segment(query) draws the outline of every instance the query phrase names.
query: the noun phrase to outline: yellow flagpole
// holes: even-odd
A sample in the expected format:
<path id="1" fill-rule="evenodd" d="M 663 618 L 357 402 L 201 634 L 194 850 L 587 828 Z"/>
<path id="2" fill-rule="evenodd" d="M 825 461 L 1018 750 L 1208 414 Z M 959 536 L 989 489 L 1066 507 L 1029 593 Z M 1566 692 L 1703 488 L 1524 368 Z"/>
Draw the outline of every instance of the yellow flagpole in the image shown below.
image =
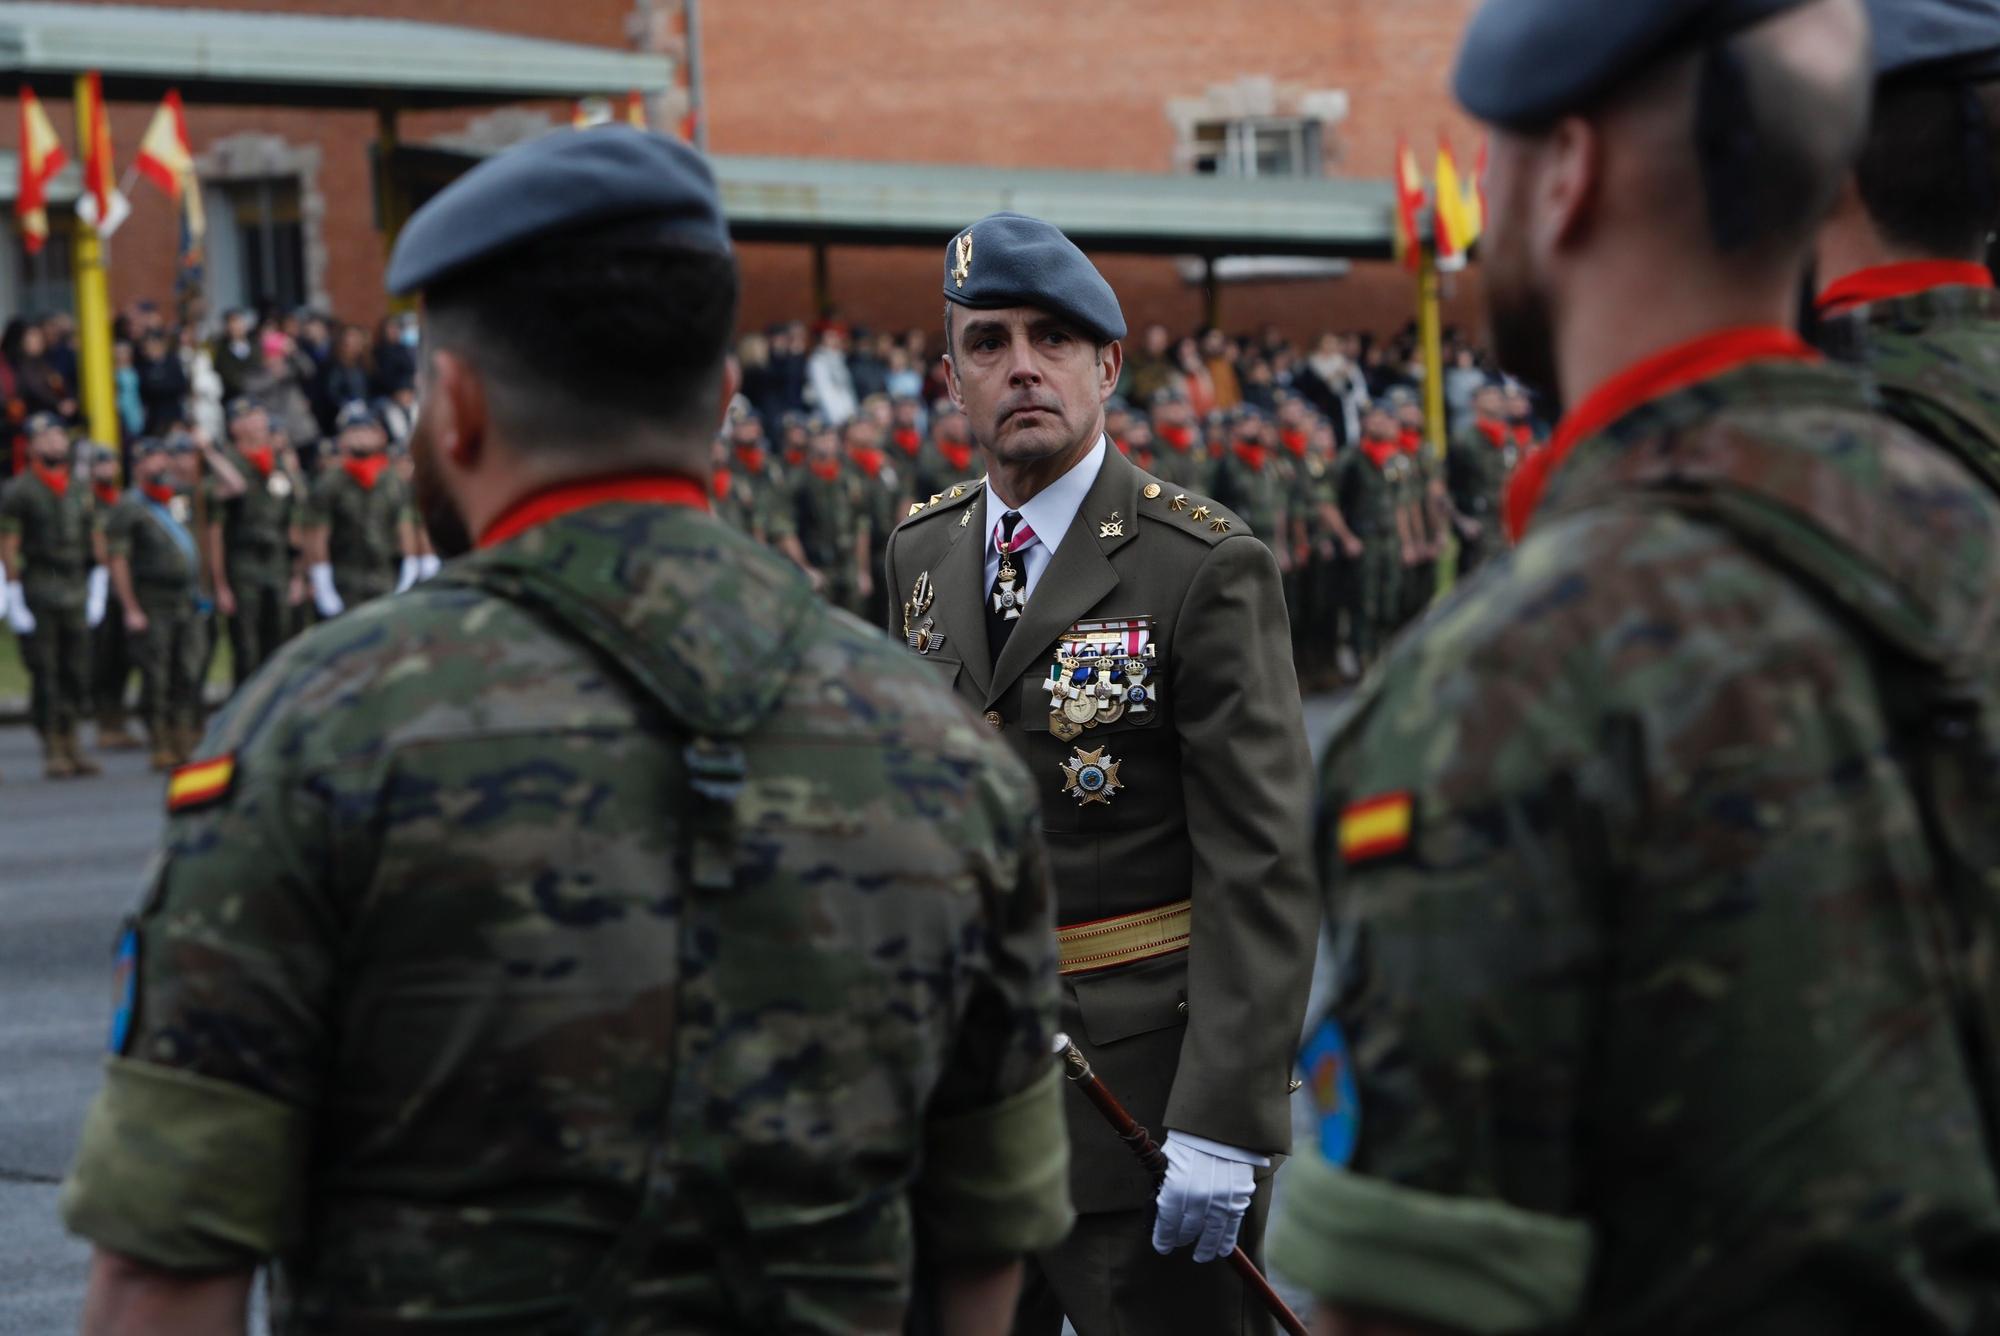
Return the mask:
<path id="1" fill-rule="evenodd" d="M 78 217 L 73 228 L 73 267 L 80 382 L 78 390 L 92 440 L 115 446 L 119 441 L 111 330 L 111 317 L 103 242 L 96 230 Z M 74 99 L 79 132 L 79 157 L 86 160 L 93 130 L 89 123 L 90 95 L 87 75 L 79 74 L 74 81 Z"/>
<path id="2" fill-rule="evenodd" d="M 1428 444 L 1435 451 L 1442 453 L 1446 436 L 1443 356 L 1441 330 L 1440 283 L 1434 250 L 1429 245 L 1422 245 L 1419 277 L 1419 328 L 1425 372 L 1424 396 Z"/>

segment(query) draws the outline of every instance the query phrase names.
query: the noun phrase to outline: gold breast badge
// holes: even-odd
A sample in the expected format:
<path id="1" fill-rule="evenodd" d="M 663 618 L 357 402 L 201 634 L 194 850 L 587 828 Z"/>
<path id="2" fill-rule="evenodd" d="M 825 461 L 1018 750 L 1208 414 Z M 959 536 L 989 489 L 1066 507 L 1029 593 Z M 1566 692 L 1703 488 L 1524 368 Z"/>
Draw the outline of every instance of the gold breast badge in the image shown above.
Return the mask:
<path id="1" fill-rule="evenodd" d="M 973 234 L 969 231 L 957 237 L 956 246 L 957 259 L 952 274 L 957 287 L 962 289 L 969 277 L 973 248 Z"/>
<path id="2" fill-rule="evenodd" d="M 1112 795 L 1123 787 L 1119 777 L 1120 762 L 1107 756 L 1105 746 L 1089 752 L 1077 747 L 1072 759 L 1060 763 L 1066 779 L 1064 793 L 1076 798 L 1080 806 L 1109 802 Z"/>
<path id="3" fill-rule="evenodd" d="M 946 637 L 934 629 L 934 619 L 926 616 L 934 602 L 934 588 L 930 575 L 927 571 L 920 574 L 915 583 L 910 598 L 903 604 L 903 633 L 908 646 L 922 656 L 944 646 Z M 923 619 L 921 625 L 915 624 L 918 617 Z"/>

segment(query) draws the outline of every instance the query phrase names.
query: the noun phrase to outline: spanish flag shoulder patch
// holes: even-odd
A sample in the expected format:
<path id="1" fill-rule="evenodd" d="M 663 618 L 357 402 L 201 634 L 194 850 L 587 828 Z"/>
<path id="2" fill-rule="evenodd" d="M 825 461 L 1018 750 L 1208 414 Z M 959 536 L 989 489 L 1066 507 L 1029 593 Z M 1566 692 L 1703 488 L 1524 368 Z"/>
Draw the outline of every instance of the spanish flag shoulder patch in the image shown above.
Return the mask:
<path id="1" fill-rule="evenodd" d="M 232 789 L 236 766 L 233 752 L 220 756 L 184 765 L 171 772 L 167 788 L 167 810 L 171 815 L 207 805 L 226 797 Z"/>
<path id="2" fill-rule="evenodd" d="M 1338 843 L 1343 862 L 1350 866 L 1387 857 L 1405 850 L 1410 844 L 1413 827 L 1413 797 L 1407 790 L 1377 796 L 1350 805 L 1342 812 L 1338 827 Z"/>

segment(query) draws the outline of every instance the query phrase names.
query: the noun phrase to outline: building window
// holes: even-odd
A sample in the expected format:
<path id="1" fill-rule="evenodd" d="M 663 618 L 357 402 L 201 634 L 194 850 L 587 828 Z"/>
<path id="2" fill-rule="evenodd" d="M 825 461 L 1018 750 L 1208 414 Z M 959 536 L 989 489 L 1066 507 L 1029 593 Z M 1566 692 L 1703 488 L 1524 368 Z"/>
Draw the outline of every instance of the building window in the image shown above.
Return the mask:
<path id="1" fill-rule="evenodd" d="M 12 239 L 16 263 L 14 292 L 17 298 L 14 309 L 30 317 L 60 312 L 72 313 L 74 304 L 73 267 L 73 236 L 68 219 L 55 217 L 51 209 L 51 231 L 37 255 L 28 255 L 16 235 Z"/>
<path id="2" fill-rule="evenodd" d="M 1316 176 L 1323 174 L 1324 158 L 1321 123 L 1318 119 L 1298 117 L 1255 117 L 1229 120 L 1204 121 L 1194 125 L 1187 149 L 1191 169 L 1198 174 L 1246 178 Z"/>
<path id="3" fill-rule="evenodd" d="M 295 176 L 231 180 L 222 187 L 233 223 L 240 289 L 235 303 L 252 308 L 290 310 L 306 303 L 305 245 L 299 179 Z"/>

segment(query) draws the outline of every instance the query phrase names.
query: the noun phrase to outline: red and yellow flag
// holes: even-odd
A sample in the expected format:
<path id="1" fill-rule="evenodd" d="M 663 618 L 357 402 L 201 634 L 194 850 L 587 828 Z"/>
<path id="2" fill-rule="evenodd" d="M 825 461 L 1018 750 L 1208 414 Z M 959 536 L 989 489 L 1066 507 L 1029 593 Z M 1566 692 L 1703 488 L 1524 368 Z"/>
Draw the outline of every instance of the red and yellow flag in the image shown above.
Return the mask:
<path id="1" fill-rule="evenodd" d="M 1397 151 L 1396 195 L 1397 213 L 1396 253 L 1406 268 L 1413 272 L 1419 270 L 1421 257 L 1420 216 L 1425 200 L 1424 186 L 1416 160 L 1406 141 L 1399 137 Z"/>
<path id="2" fill-rule="evenodd" d="M 194 162 L 181 100 L 177 90 L 169 90 L 155 113 L 143 138 L 134 167 L 171 198 L 178 200 L 193 174 Z"/>
<path id="3" fill-rule="evenodd" d="M 117 188 L 109 127 L 102 90 L 101 76 L 94 71 L 85 76 L 86 92 L 81 112 L 84 159 L 84 192 L 77 205 L 78 216 L 105 238 L 109 238 L 129 215 L 130 204 Z"/>
<path id="4" fill-rule="evenodd" d="M 1435 182 L 1436 190 L 1435 226 L 1439 270 L 1447 272 L 1462 269 L 1474 238 L 1467 206 L 1467 199 L 1448 140 L 1440 135 Z"/>
<path id="5" fill-rule="evenodd" d="M 626 106 L 626 121 L 635 128 L 645 130 L 649 128 L 645 102 L 641 94 L 635 90 L 628 94 Z"/>
<path id="6" fill-rule="evenodd" d="M 31 254 L 39 252 L 46 241 L 49 231 L 46 209 L 47 185 L 68 161 L 67 154 L 38 98 L 30 88 L 23 84 L 20 91 L 19 162 L 16 210 L 25 249 Z"/>

